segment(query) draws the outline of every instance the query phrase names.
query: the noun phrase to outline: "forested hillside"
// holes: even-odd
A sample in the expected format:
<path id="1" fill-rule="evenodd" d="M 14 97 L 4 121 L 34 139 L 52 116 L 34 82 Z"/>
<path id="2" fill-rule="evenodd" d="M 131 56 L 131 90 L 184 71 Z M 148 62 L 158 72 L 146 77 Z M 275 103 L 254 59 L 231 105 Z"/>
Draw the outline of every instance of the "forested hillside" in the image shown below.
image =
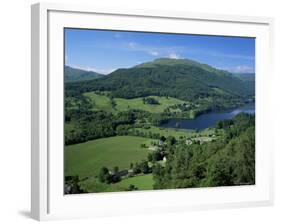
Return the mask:
<path id="1" fill-rule="evenodd" d="M 193 100 L 201 97 L 236 98 L 247 97 L 253 94 L 253 90 L 244 82 L 240 79 L 235 77 L 228 72 L 222 70 L 218 70 L 207 65 L 185 59 L 156 59 L 158 60 L 127 69 L 119 69 L 104 77 L 86 82 L 78 82 L 68 84 L 66 89 L 68 92 L 73 94 L 78 91 L 80 93 L 92 91 L 111 91 L 113 97 L 129 98 L 142 97 L 151 95 L 164 96 L 169 96 L 184 100 Z"/>
<path id="2" fill-rule="evenodd" d="M 64 69 L 64 74 L 65 80 L 66 82 L 81 81 L 96 79 L 101 77 L 104 76 L 100 74 L 92 71 L 86 71 L 81 69 L 73 68 L 69 66 L 65 66 Z"/>

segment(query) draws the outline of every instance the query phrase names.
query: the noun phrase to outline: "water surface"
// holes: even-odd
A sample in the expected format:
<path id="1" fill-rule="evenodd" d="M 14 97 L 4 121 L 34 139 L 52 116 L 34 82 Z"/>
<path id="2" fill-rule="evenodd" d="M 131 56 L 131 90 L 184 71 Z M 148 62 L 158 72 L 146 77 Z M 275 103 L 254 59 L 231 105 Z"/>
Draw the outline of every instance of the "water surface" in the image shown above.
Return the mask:
<path id="1" fill-rule="evenodd" d="M 201 130 L 206 128 L 215 126 L 215 125 L 218 121 L 226 119 L 230 119 L 234 117 L 238 114 L 242 112 L 252 114 L 256 113 L 255 112 L 255 105 L 254 103 L 250 103 L 240 107 L 231 110 L 216 112 L 211 112 L 200 115 L 194 119 L 170 119 L 165 123 L 160 126 L 162 127 L 171 128 L 192 129 L 196 129 Z"/>

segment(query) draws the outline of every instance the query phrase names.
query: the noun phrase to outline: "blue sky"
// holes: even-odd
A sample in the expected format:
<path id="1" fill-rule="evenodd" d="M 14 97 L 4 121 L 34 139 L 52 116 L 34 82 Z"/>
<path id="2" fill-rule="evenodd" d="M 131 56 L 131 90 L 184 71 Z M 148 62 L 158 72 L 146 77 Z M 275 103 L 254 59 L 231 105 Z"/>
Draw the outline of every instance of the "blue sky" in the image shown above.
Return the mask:
<path id="1" fill-rule="evenodd" d="M 107 31 L 98 30 L 76 29 L 71 29 L 67 28 L 65 31 L 65 64 L 77 68 L 95 71 L 103 74 L 107 74 L 118 68 L 128 68 L 144 62 L 151 61 L 155 59 L 164 57 L 169 58 L 186 58 L 191 59 L 208 64 L 214 67 L 234 72 L 250 73 L 255 72 L 255 38 L 211 36 L 190 35 L 150 33 L 138 32 Z"/>

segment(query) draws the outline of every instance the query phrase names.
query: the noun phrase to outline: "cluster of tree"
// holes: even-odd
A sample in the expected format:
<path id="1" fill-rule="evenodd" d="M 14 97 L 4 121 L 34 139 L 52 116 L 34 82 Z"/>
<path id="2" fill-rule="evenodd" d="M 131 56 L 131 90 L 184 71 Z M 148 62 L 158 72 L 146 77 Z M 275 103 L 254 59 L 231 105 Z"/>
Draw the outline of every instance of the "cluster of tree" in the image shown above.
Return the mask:
<path id="1" fill-rule="evenodd" d="M 136 162 L 135 164 L 131 163 L 130 166 L 131 171 L 125 170 L 119 171 L 119 169 L 117 166 L 112 169 L 114 170 L 111 171 L 106 167 L 105 166 L 101 168 L 98 176 L 98 180 L 102 183 L 110 184 L 119 182 L 120 181 L 122 176 L 128 176 L 130 177 L 141 174 L 145 174 L 152 173 L 152 169 L 149 165 L 148 161 L 144 160 L 140 162 Z M 136 190 L 135 187 L 134 189 L 130 189 L 132 190 Z"/>
<path id="2" fill-rule="evenodd" d="M 122 178 L 118 175 L 117 174 L 119 170 L 119 168 L 118 167 L 114 167 L 113 172 L 109 172 L 111 171 L 106 167 L 102 167 L 98 176 L 99 181 L 102 183 L 110 184 L 113 183 L 119 182 L 121 179 Z"/>
<path id="3" fill-rule="evenodd" d="M 230 128 L 233 124 L 234 123 L 232 119 L 224 119 L 226 120 L 222 120 L 218 122 L 217 121 L 216 127 L 219 129 L 226 129 Z"/>
<path id="4" fill-rule="evenodd" d="M 79 143 L 99 138 L 114 136 L 115 134 L 115 122 L 112 118 L 112 114 L 104 111 L 85 111 L 76 109 L 71 111 L 67 116 L 71 120 L 65 122 L 73 127 L 69 130 L 65 130 L 65 145 Z"/>
<path id="5" fill-rule="evenodd" d="M 71 194 L 84 193 L 88 193 L 80 187 L 79 182 L 80 181 L 78 176 L 65 176 L 64 189 L 64 193 L 67 194 Z"/>
<path id="6" fill-rule="evenodd" d="M 139 189 L 135 186 L 136 185 L 130 184 L 127 190 L 128 191 L 134 191 Z"/>
<path id="7" fill-rule="evenodd" d="M 145 97 L 142 99 L 144 104 L 157 105 L 161 104 L 159 102 L 159 101 L 152 97 Z"/>
<path id="8" fill-rule="evenodd" d="M 201 145 L 199 144 L 186 145 L 184 142 L 180 142 L 174 145 L 166 145 L 165 148 L 167 160 L 164 167 L 158 164 L 153 167 L 153 174 L 155 182 L 154 189 L 180 188 L 197 187 L 225 186 L 242 185 L 255 184 L 255 124 L 253 115 L 244 114 L 240 114 L 232 120 L 232 124 L 225 130 L 226 133 L 225 138 L 212 142 L 205 143 Z"/>
<path id="9" fill-rule="evenodd" d="M 159 113 L 153 113 L 155 114 L 151 114 L 148 118 L 148 120 L 152 125 L 156 126 L 160 126 L 160 125 L 165 123 L 166 122 L 170 119 L 170 116 L 167 114 L 163 113 L 157 114 Z"/>
<path id="10" fill-rule="evenodd" d="M 143 119 L 143 117 L 148 117 L 151 115 L 149 113 L 144 111 L 138 110 L 130 110 L 113 114 L 109 112 L 102 110 L 94 110 L 93 106 L 93 102 L 86 97 L 82 95 L 78 97 L 67 97 L 65 109 L 65 123 L 67 128 L 65 128 L 65 143 L 66 145 L 79 143 L 95 139 L 113 136 L 118 135 L 128 135 L 128 127 L 133 125 L 138 120 Z"/>
<path id="11" fill-rule="evenodd" d="M 168 155 L 170 153 L 167 150 L 168 147 L 173 147 L 177 142 L 174 136 L 168 136 L 167 138 L 163 136 L 161 136 L 160 139 L 159 139 L 162 144 L 156 148 L 156 150 L 149 153 L 147 157 L 148 161 L 154 164 L 159 161 L 161 161 L 165 158 L 164 157 Z"/>
<path id="12" fill-rule="evenodd" d="M 172 105 L 168 107 L 163 111 L 167 113 L 168 113 L 172 110 L 178 110 L 183 111 L 181 112 L 187 111 L 195 107 L 196 106 L 192 103 L 188 104 L 190 103 L 181 103 L 183 104 L 178 104 Z"/>
<path id="13" fill-rule="evenodd" d="M 163 160 L 163 159 L 165 155 L 162 151 L 158 150 L 154 151 L 148 154 L 148 161 L 151 162 L 155 163 L 155 162 Z"/>
<path id="14" fill-rule="evenodd" d="M 149 167 L 148 161 L 143 160 L 143 162 L 142 160 L 139 164 L 138 162 L 134 164 L 131 165 L 131 168 L 133 172 L 133 175 L 142 174 L 140 173 L 147 174 L 152 172 L 152 170 L 150 166 Z"/>
<path id="15" fill-rule="evenodd" d="M 158 133 L 153 133 L 150 131 L 146 132 L 136 129 L 134 129 L 134 126 L 128 125 L 121 125 L 117 127 L 117 135 L 125 135 L 136 136 L 149 138 L 154 139 L 158 139 L 162 136 Z"/>

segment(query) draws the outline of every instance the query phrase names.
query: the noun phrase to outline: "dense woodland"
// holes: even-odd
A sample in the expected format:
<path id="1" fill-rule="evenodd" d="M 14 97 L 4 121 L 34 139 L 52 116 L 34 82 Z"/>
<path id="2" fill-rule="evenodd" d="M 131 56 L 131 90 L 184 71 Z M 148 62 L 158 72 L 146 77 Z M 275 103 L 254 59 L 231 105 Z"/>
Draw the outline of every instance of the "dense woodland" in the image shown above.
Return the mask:
<path id="1" fill-rule="evenodd" d="M 225 130 L 225 136 L 220 140 L 200 145 L 201 144 L 193 144 L 188 146 L 183 142 L 179 142 L 172 144 L 168 144 L 164 147 L 163 152 L 167 157 L 167 161 L 164 167 L 157 165 L 154 167 L 153 172 L 155 180 L 155 189 L 179 188 L 196 187 L 227 186 L 238 185 L 255 184 L 255 119 L 254 115 L 240 114 L 232 120 L 223 121 L 216 126 Z"/>

